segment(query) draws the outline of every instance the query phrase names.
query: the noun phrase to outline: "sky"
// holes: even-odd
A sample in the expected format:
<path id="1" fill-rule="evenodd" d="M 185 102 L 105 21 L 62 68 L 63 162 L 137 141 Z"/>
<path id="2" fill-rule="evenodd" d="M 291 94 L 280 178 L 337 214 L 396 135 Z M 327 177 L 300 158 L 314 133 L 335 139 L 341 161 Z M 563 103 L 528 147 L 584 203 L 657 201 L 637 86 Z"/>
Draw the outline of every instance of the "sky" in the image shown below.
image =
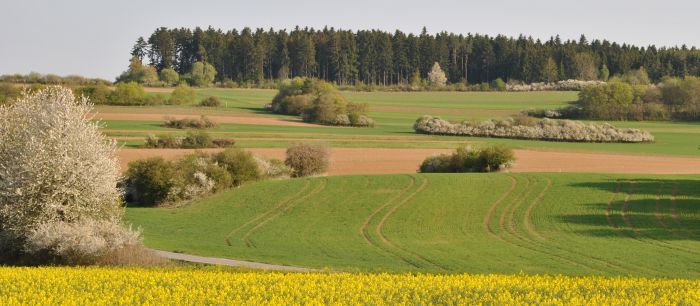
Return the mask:
<path id="1" fill-rule="evenodd" d="M 226 30 L 245 27 L 260 28 L 290 29 L 297 25 L 318 28 L 329 26 L 345 29 L 376 29 L 417 33 L 425 26 L 432 33 L 443 31 L 458 33 L 504 34 L 510 36 L 523 34 L 544 40 L 558 34 L 564 39 L 578 39 L 582 33 L 590 40 L 600 39 L 645 46 L 652 44 L 659 46 L 700 46 L 700 17 L 700 0 L 635 1 L 621 0 L 592 0 L 582 1 L 556 0 L 446 1 L 442 0 L 416 1 L 353 0 L 349 1 L 313 0 L 291 1 L 255 0 L 237 1 L 207 0 L 184 1 L 178 0 L 60 0 L 0 0 L 0 74 L 37 72 L 64 75 L 75 74 L 112 80 L 127 68 L 131 47 L 139 36 L 147 37 L 158 27 L 212 27 Z"/>

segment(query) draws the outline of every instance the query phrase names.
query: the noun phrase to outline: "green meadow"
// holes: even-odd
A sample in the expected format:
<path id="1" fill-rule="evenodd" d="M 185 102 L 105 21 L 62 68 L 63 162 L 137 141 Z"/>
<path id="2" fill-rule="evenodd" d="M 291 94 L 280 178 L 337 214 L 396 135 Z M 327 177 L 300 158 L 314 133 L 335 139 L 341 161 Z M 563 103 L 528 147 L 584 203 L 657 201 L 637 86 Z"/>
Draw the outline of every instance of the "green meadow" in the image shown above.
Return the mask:
<path id="1" fill-rule="evenodd" d="M 625 275 L 696 278 L 700 276 L 700 228 L 699 219 L 700 191 L 697 187 L 697 176 L 665 176 L 578 174 L 426 174 L 326 177 L 259 182 L 193 202 L 181 208 L 128 208 L 126 221 L 143 228 L 146 245 L 158 249 L 194 254 L 345 271 L 410 271 L 456 273 L 540 273 L 576 275 Z"/>

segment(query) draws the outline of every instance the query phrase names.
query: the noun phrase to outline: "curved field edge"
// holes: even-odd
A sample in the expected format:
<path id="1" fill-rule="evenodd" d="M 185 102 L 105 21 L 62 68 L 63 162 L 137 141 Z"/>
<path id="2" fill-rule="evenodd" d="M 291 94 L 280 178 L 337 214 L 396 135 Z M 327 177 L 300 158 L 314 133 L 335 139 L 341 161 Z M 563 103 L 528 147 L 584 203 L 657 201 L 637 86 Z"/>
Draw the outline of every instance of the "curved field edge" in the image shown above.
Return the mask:
<path id="1" fill-rule="evenodd" d="M 471 273 L 515 273 L 583 275 L 621 275 L 700 278 L 700 221 L 700 176 L 666 176 L 546 173 L 501 174 L 428 174 L 345 176 L 260 182 L 212 196 L 178 209 L 152 208 L 128 208 L 126 221 L 143 229 L 147 246 L 154 248 L 197 255 L 344 271 L 361 271 Z"/>
<path id="2" fill-rule="evenodd" d="M 470 275 L 466 274 L 448 275 L 416 274 L 288 273 L 244 272 L 206 268 L 149 269 L 143 268 L 79 268 L 57 267 L 25 268 L 0 267 L 0 305 L 40 305 L 100 304 L 119 305 L 150 304 L 184 305 L 203 304 L 223 305 L 234 304 L 256 305 L 263 304 L 343 304 L 360 305 L 407 304 L 446 304 L 450 305 L 483 304 L 515 305 L 526 304 L 540 304 L 661 305 L 700 304 L 699 280 L 631 278 L 625 277 L 606 278 L 594 276 L 576 277 L 541 275 Z"/>

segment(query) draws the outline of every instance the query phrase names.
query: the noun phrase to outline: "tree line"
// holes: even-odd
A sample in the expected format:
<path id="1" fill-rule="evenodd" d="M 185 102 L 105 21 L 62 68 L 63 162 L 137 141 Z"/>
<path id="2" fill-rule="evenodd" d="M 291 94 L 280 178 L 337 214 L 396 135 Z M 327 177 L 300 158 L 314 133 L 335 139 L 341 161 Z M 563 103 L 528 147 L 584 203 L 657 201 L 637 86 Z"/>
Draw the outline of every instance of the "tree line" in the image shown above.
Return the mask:
<path id="1" fill-rule="evenodd" d="M 405 33 L 398 30 L 392 33 L 378 30 L 363 30 L 355 31 L 330 28 L 317 29 L 296 27 L 292 30 L 256 29 L 247 28 L 225 31 L 210 27 L 206 29 L 170 28 L 160 27 L 147 38 L 139 37 L 131 51 L 132 59 L 147 61 L 159 72 L 170 67 L 180 74 L 191 73 L 196 62 L 209 63 L 216 69 L 216 81 L 223 82 L 228 80 L 244 83 L 258 83 L 268 80 L 296 77 L 313 77 L 343 85 L 363 83 L 379 85 L 408 84 L 419 78 L 426 78 L 436 62 L 444 69 L 448 83 L 485 83 L 500 79 L 511 82 L 552 82 L 569 79 L 590 80 L 605 80 L 609 77 L 644 67 L 653 81 L 658 81 L 667 76 L 700 76 L 700 51 L 694 47 L 642 47 L 596 39 L 591 41 L 582 35 L 579 40 L 562 40 L 558 35 L 545 41 L 522 35 L 516 38 L 502 35 L 460 34 L 442 32 L 432 35 L 424 27 L 420 34 Z"/>

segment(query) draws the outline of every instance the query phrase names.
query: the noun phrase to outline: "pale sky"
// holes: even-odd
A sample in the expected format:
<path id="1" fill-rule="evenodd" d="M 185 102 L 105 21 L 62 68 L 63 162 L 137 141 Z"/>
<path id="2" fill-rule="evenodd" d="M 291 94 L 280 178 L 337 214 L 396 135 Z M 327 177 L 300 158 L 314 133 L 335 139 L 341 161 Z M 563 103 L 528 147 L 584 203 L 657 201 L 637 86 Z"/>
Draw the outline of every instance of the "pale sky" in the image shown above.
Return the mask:
<path id="1" fill-rule="evenodd" d="M 292 28 L 297 25 L 321 28 L 326 25 L 346 29 L 377 29 L 418 33 L 424 25 L 432 33 L 443 31 L 461 33 L 504 34 L 512 37 L 522 34 L 544 39 L 559 34 L 564 39 L 577 39 L 583 33 L 591 40 L 596 38 L 639 45 L 675 46 L 679 45 L 700 46 L 700 0 L 635 1 L 621 0 L 593 0 L 585 1 L 555 0 L 449 1 L 441 0 L 415 1 L 352 0 L 340 1 L 304 0 L 296 1 L 254 0 L 234 1 L 212 0 L 149 0 L 0 0 L 0 74 L 37 72 L 63 75 L 75 74 L 112 80 L 127 67 L 131 47 L 139 36 L 147 37 L 156 27 L 214 27 L 226 30 L 248 26 L 252 28 Z"/>

